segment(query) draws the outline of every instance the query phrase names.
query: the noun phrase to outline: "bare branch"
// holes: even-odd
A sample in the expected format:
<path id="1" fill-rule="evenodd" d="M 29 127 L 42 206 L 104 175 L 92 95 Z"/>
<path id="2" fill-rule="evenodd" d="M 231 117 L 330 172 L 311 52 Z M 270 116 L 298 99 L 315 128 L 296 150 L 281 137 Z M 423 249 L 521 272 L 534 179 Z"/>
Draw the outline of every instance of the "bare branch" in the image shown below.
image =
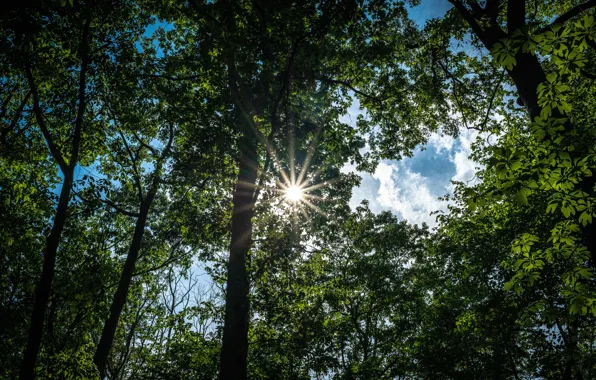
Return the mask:
<path id="1" fill-rule="evenodd" d="M 458 84 L 465 88 L 465 85 L 459 81 L 444 64 L 441 60 L 437 60 L 440 66 L 447 76 L 451 78 L 453 82 L 453 95 L 454 97 L 463 119 L 464 125 L 468 130 L 469 128 L 462 101 L 460 99 L 457 93 L 457 89 L 456 84 Z"/>
<path id="2" fill-rule="evenodd" d="M 504 69 L 496 85 L 490 100 L 484 120 L 481 126 L 482 131 L 485 127 L 487 123 L 493 106 L 494 100 L 503 80 L 505 76 L 506 71 Z"/>

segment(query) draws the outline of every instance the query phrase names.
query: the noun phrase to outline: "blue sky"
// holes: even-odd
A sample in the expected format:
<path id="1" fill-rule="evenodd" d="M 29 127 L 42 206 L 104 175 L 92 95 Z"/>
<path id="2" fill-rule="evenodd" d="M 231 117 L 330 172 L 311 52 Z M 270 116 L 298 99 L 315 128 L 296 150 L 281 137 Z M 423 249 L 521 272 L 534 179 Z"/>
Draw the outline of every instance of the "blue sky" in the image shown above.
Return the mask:
<path id="1" fill-rule="evenodd" d="M 422 0 L 418 6 L 411 8 L 409 12 L 410 18 L 414 20 L 420 27 L 424 26 L 426 20 L 431 18 L 442 17 L 453 6 L 446 0 Z"/>
<path id="2" fill-rule="evenodd" d="M 451 191 L 451 181 L 473 181 L 476 164 L 469 159 L 470 146 L 477 136 L 475 132 L 463 130 L 457 140 L 437 133 L 431 135 L 426 145 L 417 148 L 413 157 L 397 161 L 382 161 L 374 174 L 358 173 L 362 178 L 360 187 L 354 189 L 350 205 L 355 208 L 364 199 L 369 201 L 371 210 L 378 213 L 384 210 L 389 210 L 401 218 L 417 224 L 424 222 L 431 226 L 435 225 L 436 220 L 430 213 L 437 210 L 446 210 L 447 204 L 437 199 Z M 421 28 L 427 19 L 443 16 L 452 6 L 447 0 L 422 0 L 419 5 L 410 9 L 410 16 Z M 97 176 L 96 168 L 77 169 L 77 177 L 88 174 Z M 150 35 L 160 26 L 168 27 L 168 24 L 156 23 L 146 31 L 146 35 Z M 356 120 L 356 116 L 360 111 L 356 104 L 350 110 L 350 120 Z M 354 172 L 353 166 L 347 165 L 341 170 L 345 172 Z"/>
<path id="3" fill-rule="evenodd" d="M 451 180 L 470 181 L 474 176 L 476 164 L 468 159 L 471 144 L 477 135 L 469 131 L 463 131 L 457 140 L 439 133 L 431 135 L 427 144 L 416 149 L 414 156 L 400 161 L 382 161 L 374 174 L 358 173 L 362 178 L 361 186 L 354 189 L 350 205 L 355 208 L 362 200 L 367 199 L 373 212 L 392 211 L 399 217 L 418 224 L 424 222 L 431 226 L 435 226 L 435 217 L 430 215 L 431 211 L 446 210 L 447 204 L 437 199 L 451 191 Z M 436 17 L 443 17 L 452 6 L 447 0 L 421 0 L 419 5 L 409 9 L 410 17 L 422 28 L 427 20 Z M 159 22 L 147 29 L 146 35 L 150 35 L 160 26 L 168 28 L 168 24 Z M 355 115 L 360 112 L 358 106 L 353 106 L 350 113 L 351 120 L 356 120 Z M 354 171 L 354 167 L 346 166 L 341 171 Z"/>
<path id="4" fill-rule="evenodd" d="M 434 211 L 447 209 L 447 203 L 437 199 L 453 191 L 451 181 L 472 182 L 474 179 L 478 164 L 469 159 L 472 144 L 477 137 L 477 132 L 463 129 L 457 139 L 437 133 L 431 135 L 426 145 L 417 148 L 413 157 L 397 161 L 382 161 L 373 174 L 357 173 L 363 178 L 360 187 L 354 189 L 350 206 L 355 207 L 364 199 L 369 200 L 371 211 L 376 212 L 389 210 L 401 218 L 417 224 L 426 223 L 431 226 L 436 226 L 436 217 L 429 214 Z M 410 9 L 410 15 L 421 28 L 429 18 L 441 17 L 452 7 L 447 0 L 422 0 L 420 5 Z M 352 121 L 359 111 L 357 106 L 353 106 L 350 111 Z M 354 172 L 354 168 L 348 165 L 343 168 L 343 172 Z"/>

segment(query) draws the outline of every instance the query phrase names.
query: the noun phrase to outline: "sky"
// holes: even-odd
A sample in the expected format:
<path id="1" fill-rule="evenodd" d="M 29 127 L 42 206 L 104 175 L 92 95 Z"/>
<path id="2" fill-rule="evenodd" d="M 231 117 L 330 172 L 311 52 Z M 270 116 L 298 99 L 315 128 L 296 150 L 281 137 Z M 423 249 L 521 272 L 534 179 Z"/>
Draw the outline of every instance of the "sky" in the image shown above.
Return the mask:
<path id="1" fill-rule="evenodd" d="M 368 200 L 371 211 L 378 213 L 385 210 L 393 212 L 400 218 L 415 224 L 425 223 L 433 228 L 436 224 L 436 217 L 430 213 L 439 210 L 447 211 L 448 203 L 438 198 L 452 192 L 452 181 L 459 181 L 469 183 L 473 181 L 479 165 L 469 158 L 471 147 L 477 136 L 477 132 L 472 130 L 462 130 L 456 139 L 436 133 L 432 134 L 425 145 L 417 148 L 411 158 L 405 158 L 399 161 L 389 160 L 381 161 L 374 173 L 370 174 L 355 171 L 353 166 L 348 165 L 342 168 L 342 172 L 354 172 L 362 177 L 361 185 L 353 190 L 350 206 L 354 208 L 360 204 L 362 200 Z"/>
<path id="2" fill-rule="evenodd" d="M 430 214 L 434 211 L 447 209 L 447 203 L 438 199 L 452 191 L 451 181 L 461 181 L 465 182 L 473 180 L 477 165 L 469 159 L 470 147 L 477 135 L 474 131 L 462 130 L 458 139 L 436 133 L 432 134 L 426 144 L 417 148 L 412 158 L 405 158 L 400 161 L 382 161 L 373 174 L 357 172 L 353 166 L 347 165 L 342 168 L 342 172 L 356 172 L 362 179 L 360 186 L 354 189 L 350 205 L 353 209 L 360 204 L 362 200 L 368 200 L 370 209 L 376 213 L 386 210 L 393 212 L 400 218 L 416 224 L 425 223 L 432 227 L 436 225 L 436 217 Z M 429 18 L 442 17 L 452 6 L 447 0 L 421 0 L 419 5 L 409 9 L 410 16 L 421 28 Z M 357 104 L 350 108 L 349 114 L 345 116 L 345 121 L 350 123 L 361 112 Z M 77 178 L 85 174 L 97 175 L 95 168 L 77 168 Z M 157 27 L 162 26 L 168 28 L 167 24 L 157 23 L 147 30 L 146 35 L 151 35 Z M 59 191 L 59 185 L 55 191 Z"/>
<path id="3" fill-rule="evenodd" d="M 386 160 L 381 162 L 372 174 L 357 172 L 351 164 L 342 168 L 342 172 L 354 172 L 363 177 L 360 186 L 354 189 L 350 205 L 353 208 L 359 205 L 362 200 L 368 200 L 370 209 L 376 213 L 387 210 L 392 212 L 400 218 L 415 224 L 425 223 L 432 227 L 436 226 L 436 216 L 430 213 L 439 210 L 447 211 L 447 202 L 438 199 L 452 191 L 452 181 L 469 182 L 473 180 L 479 165 L 469 159 L 472 144 L 477 136 L 477 131 L 462 129 L 457 139 L 437 133 L 432 134 L 426 145 L 417 147 L 412 158 L 405 158 L 399 161 Z M 442 17 L 451 7 L 447 0 L 422 0 L 420 5 L 410 9 L 410 16 L 421 28 L 429 18 Z M 348 119 L 356 120 L 356 115 L 360 112 L 357 105 L 352 105 Z"/>

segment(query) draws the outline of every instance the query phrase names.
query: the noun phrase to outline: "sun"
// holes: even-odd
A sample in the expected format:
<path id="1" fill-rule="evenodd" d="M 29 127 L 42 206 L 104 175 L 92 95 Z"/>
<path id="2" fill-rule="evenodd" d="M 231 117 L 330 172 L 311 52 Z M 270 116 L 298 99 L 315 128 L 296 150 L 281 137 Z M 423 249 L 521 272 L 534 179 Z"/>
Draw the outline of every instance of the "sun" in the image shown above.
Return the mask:
<path id="1" fill-rule="evenodd" d="M 288 187 L 285 191 L 285 195 L 286 199 L 290 201 L 295 203 L 298 202 L 303 199 L 303 192 L 301 188 L 297 186 L 294 186 L 296 185 Z"/>

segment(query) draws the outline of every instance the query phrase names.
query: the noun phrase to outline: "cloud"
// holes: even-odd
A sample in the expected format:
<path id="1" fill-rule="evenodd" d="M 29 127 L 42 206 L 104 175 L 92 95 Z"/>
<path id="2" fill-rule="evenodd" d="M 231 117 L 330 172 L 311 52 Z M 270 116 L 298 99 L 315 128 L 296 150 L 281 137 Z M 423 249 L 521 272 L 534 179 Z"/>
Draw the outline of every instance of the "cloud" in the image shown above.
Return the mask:
<path id="1" fill-rule="evenodd" d="M 399 161 L 384 161 L 379 164 L 374 174 L 357 172 L 354 165 L 346 165 L 340 170 L 345 173 L 354 172 L 363 177 L 360 186 L 353 189 L 350 205 L 353 209 L 364 200 L 368 200 L 371 211 L 377 213 L 387 210 L 414 224 L 426 223 L 430 226 L 436 226 L 436 217 L 430 214 L 434 211 L 447 211 L 448 202 L 438 199 L 453 191 L 452 181 L 462 182 L 473 186 L 480 165 L 470 158 L 473 143 L 480 137 L 486 140 L 487 136 L 475 130 L 462 128 L 457 138 L 445 134 L 440 130 L 430 135 L 425 146 L 416 148 L 413 156 Z M 359 104 L 353 103 L 347 115 L 342 117 L 342 121 L 353 125 L 358 114 L 362 114 Z"/>
<path id="2" fill-rule="evenodd" d="M 440 132 L 435 132 L 430 135 L 427 144 L 427 146 L 433 147 L 437 153 L 441 153 L 443 151 L 451 151 L 455 140 L 452 136 L 446 135 Z"/>
<path id="3" fill-rule="evenodd" d="M 455 166 L 456 170 L 456 174 L 452 178 L 453 181 L 468 183 L 474 179 L 476 172 L 476 168 L 478 164 L 469 158 L 469 154 L 464 150 L 457 151 L 452 157 L 451 161 Z"/>
<path id="4" fill-rule="evenodd" d="M 438 199 L 454 190 L 451 181 L 459 181 L 473 185 L 479 165 L 470 158 L 473 144 L 480 134 L 474 130 L 463 130 L 456 139 L 450 136 L 435 133 L 430 136 L 425 150 L 417 149 L 413 157 L 404 159 L 400 161 L 382 161 L 378 166 L 374 174 L 358 173 L 363 179 L 359 187 L 354 189 L 350 205 L 353 209 L 364 200 L 368 200 L 371 211 L 376 213 L 386 210 L 393 212 L 402 219 L 414 224 L 426 223 L 430 226 L 436 226 L 436 216 L 430 213 L 434 211 L 447 211 L 448 202 Z M 351 165 L 346 165 L 341 172 L 355 172 L 355 167 Z"/>
<path id="5" fill-rule="evenodd" d="M 451 154 L 450 161 L 455 165 L 456 173 L 452 178 L 453 181 L 463 182 L 468 184 L 472 184 L 479 167 L 479 164 L 472 160 L 470 156 L 472 149 L 472 145 L 479 135 L 479 133 L 475 130 L 469 130 L 465 129 L 460 132 L 458 139 L 458 148 Z"/>
<path id="6" fill-rule="evenodd" d="M 412 223 L 417 224 L 425 223 L 431 226 L 436 224 L 435 216 L 431 216 L 430 213 L 437 210 L 445 210 L 447 206 L 446 202 L 438 200 L 438 195 L 432 190 L 432 181 L 428 178 L 419 173 L 414 172 L 405 164 L 401 163 L 381 162 L 372 177 L 379 182 L 379 187 L 377 193 L 376 201 L 381 207 L 392 211 L 402 218 Z"/>
<path id="7" fill-rule="evenodd" d="M 479 136 L 487 137 L 475 130 L 462 129 L 457 139 L 455 139 L 451 136 L 443 134 L 440 131 L 436 133 L 432 133 L 428 139 L 427 146 L 433 148 L 437 153 L 446 152 L 450 162 L 455 166 L 455 173 L 450 180 L 472 184 L 479 167 L 479 165 L 469 157 L 472 151 L 472 145 Z"/>

